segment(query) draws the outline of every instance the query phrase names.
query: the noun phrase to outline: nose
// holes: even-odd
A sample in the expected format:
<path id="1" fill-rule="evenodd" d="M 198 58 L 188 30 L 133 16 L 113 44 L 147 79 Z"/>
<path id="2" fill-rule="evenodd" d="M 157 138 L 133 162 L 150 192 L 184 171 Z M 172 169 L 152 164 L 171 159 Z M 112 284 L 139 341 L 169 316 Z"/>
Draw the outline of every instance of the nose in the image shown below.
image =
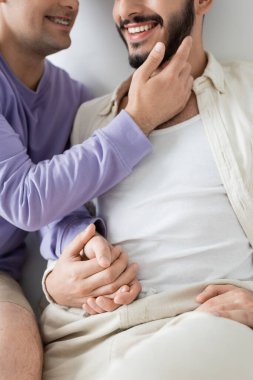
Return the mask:
<path id="1" fill-rule="evenodd" d="M 113 12 L 113 14 L 115 21 L 118 20 L 124 20 L 129 19 L 129 18 L 139 14 L 142 10 L 143 9 L 143 5 L 141 0 L 115 0 Z"/>
<path id="2" fill-rule="evenodd" d="M 78 11 L 79 7 L 79 0 L 61 0 L 60 3 L 61 6 L 68 8 L 76 12 Z"/>

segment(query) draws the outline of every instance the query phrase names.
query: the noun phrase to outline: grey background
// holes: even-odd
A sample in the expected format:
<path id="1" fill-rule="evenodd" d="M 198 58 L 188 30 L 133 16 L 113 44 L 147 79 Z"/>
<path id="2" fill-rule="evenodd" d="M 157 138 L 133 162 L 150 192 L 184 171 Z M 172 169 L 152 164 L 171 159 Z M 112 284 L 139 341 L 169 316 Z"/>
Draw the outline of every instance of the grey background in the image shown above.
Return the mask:
<path id="1" fill-rule="evenodd" d="M 127 76 L 130 71 L 128 64 L 126 50 L 115 29 L 111 13 L 114 0 L 80 0 L 80 13 L 72 33 L 72 45 L 70 49 L 59 53 L 51 57 L 54 63 L 65 68 L 76 78 L 84 82 L 93 90 L 94 94 L 99 95 L 103 94 L 112 90 L 121 80 Z M 214 52 L 216 56 L 223 60 L 232 60 L 236 59 L 253 60 L 252 33 L 252 24 L 253 4 L 253 0 L 214 0 L 213 7 L 206 17 L 205 25 L 204 38 L 206 49 Z"/>

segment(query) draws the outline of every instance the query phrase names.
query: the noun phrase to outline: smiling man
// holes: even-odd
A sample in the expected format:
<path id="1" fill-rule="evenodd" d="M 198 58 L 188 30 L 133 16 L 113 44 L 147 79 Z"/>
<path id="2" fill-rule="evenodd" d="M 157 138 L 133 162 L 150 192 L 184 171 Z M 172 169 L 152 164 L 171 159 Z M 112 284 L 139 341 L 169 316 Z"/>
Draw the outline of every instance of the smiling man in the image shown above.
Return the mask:
<path id="1" fill-rule="evenodd" d="M 115 21 L 117 21 L 116 26 L 120 36 L 127 47 L 129 52 L 129 62 L 132 67 L 137 68 L 146 60 L 152 46 L 154 46 L 157 41 L 163 41 L 166 46 L 163 62 L 166 62 L 174 55 L 184 38 L 190 34 L 194 23 L 195 15 L 192 2 L 187 2 L 186 5 L 181 12 L 177 12 L 177 4 L 175 1 L 172 9 L 170 10 L 168 5 L 165 11 L 170 13 L 169 19 L 160 17 L 164 12 L 163 7 L 167 5 L 161 3 L 157 13 L 143 15 L 135 13 L 131 19 L 119 17 L 119 14 L 124 13 L 124 4 L 116 4 L 114 9 Z M 119 13 L 117 7 L 121 8 Z M 134 8 L 137 5 L 133 4 Z"/>
<path id="2" fill-rule="evenodd" d="M 25 258 L 25 245 L 24 241 L 28 231 L 36 231 L 56 219 L 76 210 L 74 220 L 80 219 L 83 223 L 74 231 L 74 235 L 92 221 L 82 204 L 97 195 L 103 193 L 128 175 L 139 161 L 151 151 L 151 145 L 147 137 L 151 130 L 167 118 L 177 113 L 185 104 L 189 98 L 192 84 L 189 71 L 178 80 L 174 75 L 175 69 L 167 67 L 156 78 L 150 78 L 159 65 L 163 57 L 164 47 L 160 44 L 153 51 L 133 83 L 132 97 L 126 110 L 88 141 L 64 152 L 68 147 L 69 136 L 78 106 L 90 98 L 86 88 L 69 77 L 66 72 L 57 68 L 44 58 L 48 55 L 69 47 L 71 42 L 70 33 L 78 13 L 79 0 L 0 0 L 0 216 L 0 380 L 35 380 L 41 378 L 42 354 L 39 332 L 31 308 L 18 283 Z M 112 273 L 119 280 L 127 270 L 127 258 L 120 250 L 111 266 L 107 268 L 112 259 L 113 249 L 108 245 L 103 252 L 97 250 L 98 260 L 97 267 L 100 272 L 100 287 L 111 282 Z M 170 98 L 168 108 L 162 113 L 155 115 L 157 104 L 152 104 L 151 100 L 159 87 L 160 75 L 170 76 L 161 92 L 161 99 Z M 87 240 L 94 241 L 94 227 L 79 236 L 78 243 L 81 249 Z M 87 286 L 87 267 L 91 263 L 83 262 L 82 269 L 78 268 L 78 273 L 81 277 L 83 288 Z M 47 258 L 57 259 L 57 252 L 47 252 Z M 178 88 L 179 97 L 175 98 L 172 88 Z M 182 56 L 180 60 L 181 67 L 188 66 Z M 94 219 L 95 224 L 103 230 L 101 221 Z M 135 278 L 133 267 L 131 276 Z"/>
<path id="3" fill-rule="evenodd" d="M 142 287 L 139 298 L 130 305 L 117 308 L 117 295 L 110 294 L 106 297 L 91 297 L 85 300 L 83 310 L 76 308 L 68 310 L 52 304 L 44 312 L 42 319 L 46 350 L 44 380 L 62 377 L 67 373 L 70 378 L 96 380 L 142 380 L 177 380 L 252 379 L 253 373 L 252 357 L 253 347 L 253 220 L 252 125 L 253 63 L 220 64 L 211 53 L 205 53 L 202 40 L 203 20 L 212 4 L 212 0 L 115 0 L 113 14 L 117 27 L 129 51 L 129 61 L 136 68 L 146 60 L 149 53 L 158 40 L 165 44 L 167 57 L 171 56 L 188 33 L 192 34 L 193 42 L 189 60 L 195 80 L 191 97 L 182 111 L 157 127 L 149 136 L 154 149 L 153 154 L 142 160 L 132 174 L 97 200 L 98 210 L 107 223 L 109 243 L 120 244 L 129 255 L 130 260 L 139 264 L 138 278 Z M 80 143 L 118 114 L 122 108 L 127 107 L 132 90 L 130 78 L 118 87 L 114 93 L 84 104 L 79 110 L 72 136 L 72 143 Z M 55 268 L 62 284 L 68 279 L 59 273 L 58 264 L 65 262 L 60 258 Z M 167 105 L 162 102 L 156 112 Z M 61 232 L 61 222 L 58 227 Z M 47 289 L 53 292 L 53 287 Z"/>

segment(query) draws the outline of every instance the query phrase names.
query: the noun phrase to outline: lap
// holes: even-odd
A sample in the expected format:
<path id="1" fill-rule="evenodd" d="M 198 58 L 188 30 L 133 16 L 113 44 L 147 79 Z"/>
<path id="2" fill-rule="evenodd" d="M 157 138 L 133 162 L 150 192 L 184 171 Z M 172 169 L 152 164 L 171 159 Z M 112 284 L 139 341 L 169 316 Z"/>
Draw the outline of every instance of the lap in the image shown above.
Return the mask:
<path id="1" fill-rule="evenodd" d="M 135 346 L 126 353 L 124 357 L 114 362 L 108 374 L 103 378 L 106 380 L 126 379 L 136 380 L 142 378 L 149 380 L 156 378 L 160 380 L 166 380 L 169 378 L 180 380 L 211 380 L 215 379 L 246 380 L 251 380 L 253 376 L 252 354 L 253 350 L 253 331 L 249 328 L 239 323 L 226 319 L 213 316 L 208 314 L 195 312 L 190 312 L 171 319 L 166 322 L 161 329 L 147 339 Z"/>
<path id="2" fill-rule="evenodd" d="M 113 312 L 85 318 L 80 310 L 68 310 L 51 304 L 43 315 L 42 321 L 46 348 L 45 355 L 45 370 L 43 380 L 49 380 L 63 376 L 67 372 L 76 380 L 87 378 L 91 380 L 105 379 L 105 372 L 111 367 L 116 366 L 108 379 L 153 379 L 157 377 L 161 380 L 169 377 L 156 376 L 155 374 L 159 368 L 166 374 L 178 369 L 185 362 L 189 364 L 188 372 L 192 371 L 194 380 L 199 379 L 203 380 L 208 379 L 223 378 L 249 380 L 253 379 L 251 353 L 253 349 L 253 333 L 248 327 L 232 321 L 193 311 L 196 306 L 194 300 L 196 289 L 189 296 L 189 291 L 172 295 L 168 294 L 151 296 L 146 299 L 139 300 L 127 307 L 122 307 Z M 240 372 L 240 376 L 236 377 L 215 377 L 209 368 L 215 369 L 218 360 L 220 370 L 230 366 L 230 359 L 234 363 L 233 372 L 237 374 L 234 367 Z M 185 379 L 185 370 L 182 376 L 178 372 L 170 378 Z M 133 362 L 137 366 L 133 371 L 140 371 L 136 377 L 128 372 L 134 369 Z M 207 368 L 212 377 L 203 377 L 203 373 Z M 148 377 L 152 367 L 156 369 L 152 376 Z M 245 373 L 251 373 L 248 377 L 242 373 L 242 366 Z M 121 369 L 128 375 L 122 377 Z M 142 373 L 142 368 L 146 368 L 145 376 Z M 202 366 L 198 368 L 199 361 L 203 362 Z M 172 368 L 163 367 L 170 363 Z M 196 372 L 201 374 L 198 378 Z M 135 362 L 132 358 L 138 358 Z"/>

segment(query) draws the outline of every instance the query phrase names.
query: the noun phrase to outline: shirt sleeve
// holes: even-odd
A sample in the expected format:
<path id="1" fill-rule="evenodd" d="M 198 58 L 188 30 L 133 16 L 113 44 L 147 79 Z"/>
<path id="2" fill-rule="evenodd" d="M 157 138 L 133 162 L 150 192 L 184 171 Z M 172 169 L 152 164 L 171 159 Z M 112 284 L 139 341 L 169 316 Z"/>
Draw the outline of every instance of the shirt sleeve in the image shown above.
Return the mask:
<path id="1" fill-rule="evenodd" d="M 37 230 L 57 219 L 62 218 L 88 201 L 105 192 L 129 175 L 136 164 L 152 150 L 150 142 L 126 112 L 122 111 L 109 125 L 95 132 L 92 137 L 80 144 L 73 147 L 62 154 L 54 156 L 51 160 L 45 160 L 36 164 L 32 162 L 19 136 L 8 123 L 4 117 L 0 115 L 0 139 L 1 143 L 0 158 L 0 215 L 14 225 L 24 230 L 31 231 Z"/>
<path id="2" fill-rule="evenodd" d="M 64 249 L 80 232 L 84 231 L 87 226 L 92 223 L 96 225 L 96 231 L 105 236 L 106 232 L 106 228 L 103 220 L 97 217 L 92 217 L 89 212 L 87 208 L 83 206 L 73 212 L 62 219 L 55 221 L 44 227 L 39 231 L 39 237 L 41 242 L 40 246 L 40 250 L 43 257 L 48 260 L 55 260 L 59 258 Z"/>

